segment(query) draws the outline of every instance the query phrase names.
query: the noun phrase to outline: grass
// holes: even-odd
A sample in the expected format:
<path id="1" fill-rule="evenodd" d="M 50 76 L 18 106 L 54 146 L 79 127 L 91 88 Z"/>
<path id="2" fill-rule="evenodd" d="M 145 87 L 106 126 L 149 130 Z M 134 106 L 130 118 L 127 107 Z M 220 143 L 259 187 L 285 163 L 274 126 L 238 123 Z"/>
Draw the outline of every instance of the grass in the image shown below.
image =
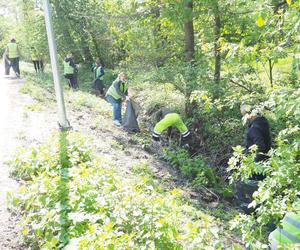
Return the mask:
<path id="1" fill-rule="evenodd" d="M 60 80 L 62 84 L 66 104 L 67 108 L 69 106 L 76 110 L 84 110 L 88 109 L 99 114 L 99 115 L 107 117 L 111 115 L 111 107 L 105 100 L 100 98 L 96 96 L 91 93 L 92 77 L 92 73 L 86 73 L 82 76 L 81 75 L 79 82 L 80 90 L 75 92 L 69 89 L 68 85 L 66 81 L 62 76 Z M 40 73 L 36 74 L 31 68 L 31 65 L 23 63 L 22 66 L 22 71 L 26 77 L 26 81 L 22 86 L 20 90 L 21 93 L 28 94 L 36 100 L 41 103 L 46 104 L 55 103 L 55 95 L 53 83 L 53 79 L 49 68 L 47 66 L 44 74 Z M 89 80 L 82 81 L 82 77 Z"/>
<path id="2" fill-rule="evenodd" d="M 35 111 L 38 112 L 43 110 L 43 107 L 40 103 L 36 102 L 38 103 L 33 103 L 27 104 L 24 106 L 25 110 L 31 111 Z"/>

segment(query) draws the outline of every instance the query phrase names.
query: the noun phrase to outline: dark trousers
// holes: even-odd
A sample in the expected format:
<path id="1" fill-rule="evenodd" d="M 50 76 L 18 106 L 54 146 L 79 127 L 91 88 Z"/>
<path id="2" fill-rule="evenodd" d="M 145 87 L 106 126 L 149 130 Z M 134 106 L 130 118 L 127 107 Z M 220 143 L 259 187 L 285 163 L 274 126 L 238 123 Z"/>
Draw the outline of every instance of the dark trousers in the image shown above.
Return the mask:
<path id="1" fill-rule="evenodd" d="M 78 89 L 77 75 L 73 74 L 69 74 L 65 75 L 65 78 L 69 80 L 68 81 L 69 87 L 74 89 Z"/>
<path id="2" fill-rule="evenodd" d="M 33 62 L 36 73 L 37 72 L 40 70 L 40 64 L 38 60 L 34 60 L 31 62 Z"/>
<path id="3" fill-rule="evenodd" d="M 10 64 L 10 65 L 13 69 L 15 73 L 19 76 L 20 75 L 19 62 L 19 58 L 9 58 Z"/>
<path id="4" fill-rule="evenodd" d="M 43 72 L 44 71 L 44 67 L 43 60 L 38 61 L 40 62 L 40 71 Z"/>
<path id="5" fill-rule="evenodd" d="M 34 60 L 32 61 L 34 65 L 34 67 L 36 72 L 41 71 L 43 71 L 43 62 L 40 60 Z"/>
<path id="6" fill-rule="evenodd" d="M 32 63 L 33 61 L 34 67 L 36 72 L 40 71 L 43 72 L 44 64 L 43 66 L 43 61 L 41 60 L 33 60 Z"/>
<path id="7" fill-rule="evenodd" d="M 98 79 L 96 79 L 93 83 L 93 88 L 97 96 L 98 95 L 104 95 L 104 86 L 102 80 Z"/>

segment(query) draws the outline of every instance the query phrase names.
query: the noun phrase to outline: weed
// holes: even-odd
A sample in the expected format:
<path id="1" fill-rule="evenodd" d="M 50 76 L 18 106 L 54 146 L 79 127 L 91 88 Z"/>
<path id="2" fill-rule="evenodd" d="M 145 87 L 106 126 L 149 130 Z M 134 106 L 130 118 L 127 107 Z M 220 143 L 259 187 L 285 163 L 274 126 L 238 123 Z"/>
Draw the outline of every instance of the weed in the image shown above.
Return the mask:
<path id="1" fill-rule="evenodd" d="M 27 104 L 24 106 L 25 110 L 32 111 L 41 111 L 43 110 L 43 106 L 39 103 L 29 103 L 31 104 Z"/>
<path id="2" fill-rule="evenodd" d="M 220 244 L 217 227 L 213 225 L 212 218 L 181 202 L 179 198 L 180 192 L 174 190 L 160 194 L 146 176 L 127 178 L 110 169 L 102 168 L 103 162 L 92 154 L 89 144 L 79 133 L 58 134 L 47 143 L 39 146 L 24 149 L 15 156 L 10 162 L 13 168 L 13 175 L 26 181 L 17 194 L 8 194 L 8 200 L 13 210 L 22 214 L 23 238 L 32 249 L 89 249 L 98 246 L 108 249 L 162 249 L 213 249 Z M 149 168 L 145 163 L 134 167 L 136 172 L 142 172 L 151 175 Z"/>

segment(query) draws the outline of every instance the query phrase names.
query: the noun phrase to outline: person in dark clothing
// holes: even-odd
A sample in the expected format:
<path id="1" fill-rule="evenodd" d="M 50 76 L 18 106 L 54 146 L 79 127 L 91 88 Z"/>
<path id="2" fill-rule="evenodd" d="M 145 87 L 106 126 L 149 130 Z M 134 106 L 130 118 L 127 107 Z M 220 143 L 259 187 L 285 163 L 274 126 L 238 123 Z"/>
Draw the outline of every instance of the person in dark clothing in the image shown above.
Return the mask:
<path id="1" fill-rule="evenodd" d="M 74 89 L 78 89 L 77 74 L 78 70 L 76 65 L 75 62 L 74 58 L 72 54 L 69 54 L 64 60 L 63 65 L 64 63 L 64 75 L 67 80 L 68 78 L 70 88 Z"/>
<path id="2" fill-rule="evenodd" d="M 95 79 L 93 83 L 93 88 L 96 94 L 96 95 L 100 95 L 103 96 L 104 94 L 104 87 L 102 78 L 105 73 L 101 63 L 100 61 L 97 61 L 95 66 L 94 67 Z"/>
<path id="3" fill-rule="evenodd" d="M 257 147 L 256 155 L 254 161 L 259 162 L 269 159 L 267 154 L 271 147 L 271 141 L 269 124 L 267 120 L 264 116 L 259 115 L 258 111 L 252 110 L 251 105 L 243 104 L 240 109 L 241 113 L 245 119 L 249 122 L 245 138 L 245 143 L 246 152 L 249 152 L 252 146 L 256 145 Z M 253 200 L 252 196 L 254 192 L 258 189 L 259 181 L 265 180 L 266 176 L 261 173 L 254 173 L 246 182 L 238 181 L 233 185 L 235 186 L 234 191 L 235 202 L 237 206 L 245 212 L 245 213 L 250 214 L 254 212 L 253 208 L 248 208 L 248 206 Z"/>
<path id="4" fill-rule="evenodd" d="M 245 146 L 247 151 L 249 151 L 250 147 L 254 145 L 257 145 L 257 153 L 255 158 L 255 162 L 263 161 L 264 160 L 268 159 L 268 158 L 267 154 L 271 147 L 271 140 L 269 124 L 267 120 L 264 116 L 261 116 L 254 110 L 251 111 L 251 107 L 248 105 L 242 105 L 241 108 L 241 112 L 244 117 L 246 116 L 246 118 L 249 122 L 249 123 L 245 139 Z"/>
<path id="5" fill-rule="evenodd" d="M 8 43 L 6 47 L 5 54 L 8 60 L 9 60 L 9 64 L 6 64 L 6 66 L 12 67 L 17 77 L 20 78 L 20 74 L 19 61 L 20 54 L 19 47 L 14 38 L 12 38 L 10 43 Z M 5 71 L 8 72 L 10 71 Z"/>

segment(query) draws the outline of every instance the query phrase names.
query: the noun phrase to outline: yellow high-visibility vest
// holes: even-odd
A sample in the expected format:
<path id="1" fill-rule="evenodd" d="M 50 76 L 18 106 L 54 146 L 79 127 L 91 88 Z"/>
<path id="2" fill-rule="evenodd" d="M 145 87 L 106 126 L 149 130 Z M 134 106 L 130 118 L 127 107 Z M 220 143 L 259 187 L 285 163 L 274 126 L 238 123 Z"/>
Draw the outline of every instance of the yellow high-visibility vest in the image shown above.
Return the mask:
<path id="1" fill-rule="evenodd" d="M 8 58 L 18 58 L 19 56 L 18 49 L 18 45 L 15 43 L 8 43 L 7 47 L 8 49 Z"/>
<path id="2" fill-rule="evenodd" d="M 117 91 L 115 87 L 116 82 L 120 80 L 115 80 L 108 90 L 106 95 L 109 95 L 113 97 L 114 99 L 119 100 L 123 97 L 117 92 Z M 128 83 L 126 82 L 120 82 L 120 92 L 123 94 L 125 94 L 128 89 Z"/>
<path id="3" fill-rule="evenodd" d="M 64 68 L 64 75 L 73 74 L 74 74 L 74 69 L 70 64 L 70 62 L 63 61 L 65 62 L 63 62 Z"/>

